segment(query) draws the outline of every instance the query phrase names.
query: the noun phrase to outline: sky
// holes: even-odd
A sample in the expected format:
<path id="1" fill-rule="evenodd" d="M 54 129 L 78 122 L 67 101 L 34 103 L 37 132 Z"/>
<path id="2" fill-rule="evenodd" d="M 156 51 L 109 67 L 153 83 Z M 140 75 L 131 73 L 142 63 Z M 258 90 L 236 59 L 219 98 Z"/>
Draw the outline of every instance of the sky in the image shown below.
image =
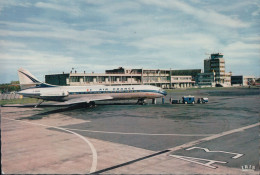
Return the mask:
<path id="1" fill-rule="evenodd" d="M 44 80 L 44 75 L 66 72 L 70 72 L 73 68 L 79 72 L 87 72 L 104 73 L 106 69 L 112 69 L 120 67 L 131 68 L 158 69 L 203 69 L 203 60 L 209 57 L 210 53 L 220 52 L 224 54 L 226 65 L 226 72 L 232 71 L 233 75 L 253 75 L 260 78 L 260 0 L 242 0 L 72 0 L 46 0 L 42 1 L 34 0 L 0 0 L 0 83 L 7 83 L 18 80 L 17 69 L 21 67 L 25 68 L 41 80 Z"/>

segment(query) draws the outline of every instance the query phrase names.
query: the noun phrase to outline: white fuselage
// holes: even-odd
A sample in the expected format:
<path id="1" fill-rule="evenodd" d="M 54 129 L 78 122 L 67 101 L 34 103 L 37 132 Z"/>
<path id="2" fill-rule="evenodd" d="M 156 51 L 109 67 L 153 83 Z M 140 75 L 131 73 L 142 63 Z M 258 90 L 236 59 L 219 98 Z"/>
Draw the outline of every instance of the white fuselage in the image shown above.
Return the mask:
<path id="1" fill-rule="evenodd" d="M 18 93 L 26 97 L 30 97 L 54 101 L 65 101 L 76 98 L 86 97 L 90 98 L 100 96 L 105 97 L 109 97 L 114 100 L 123 99 L 150 99 L 163 97 L 167 94 L 165 91 L 158 87 L 147 85 L 134 85 L 112 86 L 107 86 L 100 85 L 96 86 L 58 86 L 52 87 L 36 88 L 32 88 L 21 91 Z"/>

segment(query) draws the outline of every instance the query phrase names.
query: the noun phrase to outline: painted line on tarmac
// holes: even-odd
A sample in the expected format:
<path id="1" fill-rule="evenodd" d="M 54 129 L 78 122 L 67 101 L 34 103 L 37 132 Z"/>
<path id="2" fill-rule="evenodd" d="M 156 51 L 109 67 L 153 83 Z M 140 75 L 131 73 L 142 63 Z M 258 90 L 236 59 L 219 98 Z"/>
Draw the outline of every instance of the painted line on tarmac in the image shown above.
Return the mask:
<path id="1" fill-rule="evenodd" d="M 66 128 L 64 129 L 79 131 L 91 132 L 96 133 L 111 134 L 127 135 L 136 135 L 151 136 L 176 136 L 191 137 L 197 136 L 199 137 L 208 136 L 212 136 L 215 134 L 158 134 L 142 133 L 133 133 L 117 132 L 102 131 L 90 130 L 74 129 L 70 128 Z"/>
<path id="2" fill-rule="evenodd" d="M 175 151 L 189 147 L 199 144 L 203 142 L 209 141 L 217 138 L 232 134 L 237 132 L 241 132 L 241 131 L 255 127 L 260 125 L 260 123 L 255 123 L 257 124 L 254 124 L 243 127 L 231 130 L 217 134 L 204 138 L 198 140 L 192 141 L 182 145 L 175 147 L 167 149 L 172 151 L 171 152 Z M 169 154 L 171 154 L 170 152 Z"/>
<path id="3" fill-rule="evenodd" d="M 124 166 L 126 166 L 130 164 L 132 164 L 136 162 L 150 158 L 155 156 L 169 152 L 171 150 L 163 150 L 165 151 L 161 151 L 147 156 L 143 157 L 127 162 L 117 165 L 107 168 L 94 172 L 93 174 L 98 174 L 108 171 Z"/>
<path id="4" fill-rule="evenodd" d="M 13 119 L 10 119 L 2 117 L 2 119 L 4 119 L 20 122 L 36 125 L 52 128 L 58 129 L 61 130 L 71 133 L 79 137 L 85 141 L 89 146 L 92 152 L 93 157 L 92 160 L 92 165 L 90 170 L 89 173 L 92 173 L 96 171 L 97 165 L 97 153 L 95 148 L 91 142 L 87 139 L 81 135 L 72 131 L 70 131 L 70 130 L 59 127 L 47 125 L 41 124 L 30 122 Z"/>

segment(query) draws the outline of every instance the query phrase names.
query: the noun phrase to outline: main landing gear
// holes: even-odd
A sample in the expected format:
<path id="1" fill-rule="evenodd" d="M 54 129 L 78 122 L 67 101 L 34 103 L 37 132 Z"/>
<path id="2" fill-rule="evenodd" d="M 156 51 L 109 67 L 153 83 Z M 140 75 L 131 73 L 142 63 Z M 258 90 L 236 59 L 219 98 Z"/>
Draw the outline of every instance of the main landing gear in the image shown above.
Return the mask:
<path id="1" fill-rule="evenodd" d="M 80 107 L 85 108 L 91 108 L 96 107 L 95 103 L 96 102 L 92 101 L 88 103 L 87 102 L 78 104 Z"/>
<path id="2" fill-rule="evenodd" d="M 89 102 L 89 107 L 92 107 L 90 108 L 95 107 L 96 107 L 96 105 L 94 101 L 90 101 L 92 102 Z"/>
<path id="3" fill-rule="evenodd" d="M 138 99 L 137 104 L 142 105 L 146 104 L 145 103 L 145 100 L 143 99 Z"/>

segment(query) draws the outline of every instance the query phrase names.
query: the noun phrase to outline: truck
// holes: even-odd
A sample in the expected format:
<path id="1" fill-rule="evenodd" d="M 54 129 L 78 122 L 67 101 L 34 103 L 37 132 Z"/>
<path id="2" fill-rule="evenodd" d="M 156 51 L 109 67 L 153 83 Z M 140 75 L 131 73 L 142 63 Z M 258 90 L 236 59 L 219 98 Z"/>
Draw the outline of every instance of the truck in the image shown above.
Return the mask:
<path id="1" fill-rule="evenodd" d="M 195 102 L 195 97 L 193 96 L 183 96 L 182 99 L 183 104 L 194 104 Z"/>

